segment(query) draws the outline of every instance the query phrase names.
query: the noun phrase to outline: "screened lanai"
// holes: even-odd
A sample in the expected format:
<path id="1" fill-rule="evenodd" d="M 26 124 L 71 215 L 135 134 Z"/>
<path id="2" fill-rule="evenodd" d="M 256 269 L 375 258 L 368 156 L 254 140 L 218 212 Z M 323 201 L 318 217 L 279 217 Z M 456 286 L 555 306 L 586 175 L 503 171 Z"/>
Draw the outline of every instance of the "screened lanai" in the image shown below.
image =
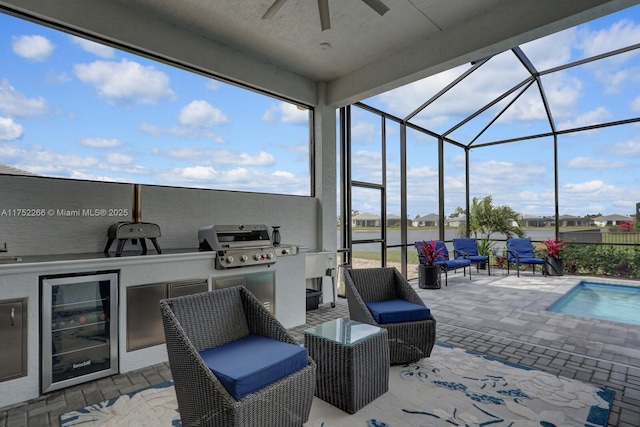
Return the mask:
<path id="1" fill-rule="evenodd" d="M 588 218 L 618 214 L 633 220 L 640 197 L 638 163 L 640 152 L 640 88 L 639 83 L 640 9 L 636 6 L 469 63 L 344 108 L 341 113 L 343 169 L 342 177 L 341 218 L 364 212 L 384 218 L 397 216 L 407 219 L 391 231 L 388 221 L 381 221 L 378 229 L 358 230 L 352 221 L 342 221 L 341 241 L 347 253 L 379 251 L 381 263 L 386 264 L 389 251 L 399 252 L 403 271 L 407 275 L 407 253 L 413 251 L 413 243 L 422 236 L 447 240 L 460 233 L 464 234 L 468 216 L 455 214 L 460 210 L 468 212 L 472 199 L 491 196 L 496 206 L 507 205 L 534 224 L 547 225 L 542 235 L 556 238 L 569 222 L 562 218 Z M 439 216 L 437 230 L 418 231 L 419 218 L 435 213 Z M 352 263 L 350 256 L 345 255 L 345 262 Z"/>

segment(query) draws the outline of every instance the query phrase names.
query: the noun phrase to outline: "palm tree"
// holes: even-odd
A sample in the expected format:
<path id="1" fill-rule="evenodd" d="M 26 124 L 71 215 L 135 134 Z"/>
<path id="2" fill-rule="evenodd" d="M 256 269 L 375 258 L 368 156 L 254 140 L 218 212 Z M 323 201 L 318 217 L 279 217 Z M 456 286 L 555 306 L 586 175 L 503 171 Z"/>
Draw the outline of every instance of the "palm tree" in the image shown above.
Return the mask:
<path id="1" fill-rule="evenodd" d="M 525 236 L 524 231 L 517 225 L 512 224 L 518 224 L 518 213 L 508 206 L 504 205 L 496 207 L 493 204 L 491 194 L 481 199 L 474 197 L 469 212 L 469 230 L 477 240 L 479 232 L 483 239 L 489 239 L 492 233 L 500 233 L 511 239 L 514 235 L 521 237 Z M 455 211 L 461 214 L 466 214 L 465 210 L 459 207 Z M 466 235 L 466 227 L 461 227 L 459 234 Z"/>

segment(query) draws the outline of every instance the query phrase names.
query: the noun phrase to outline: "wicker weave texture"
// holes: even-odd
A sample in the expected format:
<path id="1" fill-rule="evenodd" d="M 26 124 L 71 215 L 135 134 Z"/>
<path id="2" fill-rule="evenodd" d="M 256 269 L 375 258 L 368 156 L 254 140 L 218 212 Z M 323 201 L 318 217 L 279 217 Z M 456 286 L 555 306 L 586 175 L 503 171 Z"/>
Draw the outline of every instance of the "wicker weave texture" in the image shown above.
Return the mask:
<path id="1" fill-rule="evenodd" d="M 186 427 L 205 426 L 284 426 L 299 427 L 308 420 L 316 385 L 316 365 L 310 357 L 306 367 L 286 377 L 236 401 L 226 390 L 200 357 L 198 351 L 230 342 L 247 333 L 258 334 L 292 344 L 297 344 L 287 331 L 243 285 L 219 290 L 160 301 L 169 362 L 173 377 L 182 425 Z"/>
<path id="2" fill-rule="evenodd" d="M 412 322 L 378 324 L 364 302 L 380 301 L 399 298 L 425 307 L 425 304 L 408 282 L 399 272 L 396 268 L 389 267 L 383 268 L 344 269 L 346 295 L 351 319 L 381 327 L 387 330 L 388 334 L 391 364 L 402 364 L 416 361 L 424 357 L 429 357 L 435 343 L 436 335 L 436 321 L 432 314 L 430 319 Z"/>
<path id="3" fill-rule="evenodd" d="M 308 349 L 310 356 L 317 364 L 317 396 L 348 413 L 354 413 L 389 390 L 389 368 L 390 364 L 387 331 L 382 328 L 381 332 L 353 346 L 347 346 L 332 340 L 310 334 L 305 333 L 305 345 Z"/>

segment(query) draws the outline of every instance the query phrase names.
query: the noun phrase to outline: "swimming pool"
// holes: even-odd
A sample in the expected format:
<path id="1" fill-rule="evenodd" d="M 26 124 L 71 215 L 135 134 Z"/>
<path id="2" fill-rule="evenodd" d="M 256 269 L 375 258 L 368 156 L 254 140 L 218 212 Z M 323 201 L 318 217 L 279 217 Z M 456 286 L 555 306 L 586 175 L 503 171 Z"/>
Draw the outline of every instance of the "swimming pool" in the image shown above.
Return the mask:
<path id="1" fill-rule="evenodd" d="M 586 282 L 581 282 L 552 305 L 548 310 L 554 312 L 636 325 L 640 325 L 640 287 Z"/>

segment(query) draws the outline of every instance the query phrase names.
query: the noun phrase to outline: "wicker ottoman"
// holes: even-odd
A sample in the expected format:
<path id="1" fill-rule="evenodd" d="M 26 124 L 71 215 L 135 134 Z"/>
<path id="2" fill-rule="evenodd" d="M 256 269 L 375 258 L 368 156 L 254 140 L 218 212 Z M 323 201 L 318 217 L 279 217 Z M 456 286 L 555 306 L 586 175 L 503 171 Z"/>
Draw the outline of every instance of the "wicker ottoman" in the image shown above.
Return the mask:
<path id="1" fill-rule="evenodd" d="M 378 327 L 346 319 L 336 319 L 304 331 L 305 345 L 309 352 L 309 356 L 317 363 L 317 383 L 316 396 L 348 413 L 354 413 L 387 391 L 389 382 L 389 367 L 390 363 L 387 330 Z"/>

